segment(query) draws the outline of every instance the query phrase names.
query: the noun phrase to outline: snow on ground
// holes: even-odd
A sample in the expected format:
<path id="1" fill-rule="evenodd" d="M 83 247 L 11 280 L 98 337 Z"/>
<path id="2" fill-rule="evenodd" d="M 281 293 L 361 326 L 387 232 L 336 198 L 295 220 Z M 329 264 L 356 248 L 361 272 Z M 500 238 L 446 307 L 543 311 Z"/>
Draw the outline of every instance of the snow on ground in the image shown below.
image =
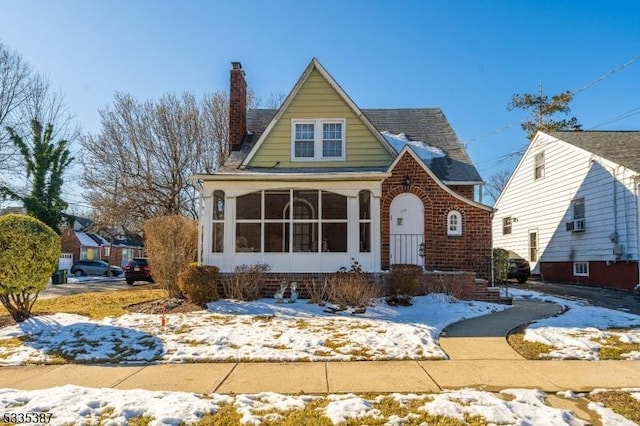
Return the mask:
<path id="1" fill-rule="evenodd" d="M 510 289 L 511 296 L 518 298 L 551 302 L 563 305 L 568 309 L 562 314 L 557 316 L 536 321 L 526 328 L 524 340 L 529 341 L 543 343 L 554 348 L 551 352 L 543 356 L 554 359 L 569 359 L 600 360 L 599 354 L 601 349 L 608 341 L 618 340 L 623 343 L 631 343 L 640 344 L 640 316 L 625 312 L 593 306 L 584 301 L 557 297 L 527 290 Z M 620 356 L 625 359 L 640 360 L 640 351 L 629 351 Z"/>
<path id="2" fill-rule="evenodd" d="M 513 425 L 525 424 L 542 425 L 587 425 L 585 421 L 579 419 L 571 412 L 546 405 L 544 393 L 535 390 L 515 389 L 504 390 L 499 394 L 468 389 L 430 394 L 396 394 L 364 397 L 353 394 L 320 396 L 306 395 L 285 395 L 268 392 L 256 394 L 223 395 L 219 394 L 201 395 L 183 392 L 164 392 L 137 390 L 94 389 L 67 385 L 62 387 L 29 391 L 0 389 L 0 416 L 11 413 L 51 413 L 50 425 L 95 423 L 125 426 L 131 419 L 144 416 L 151 420 L 149 425 L 171 425 L 195 423 L 206 414 L 215 414 L 223 404 L 232 405 L 240 415 L 242 423 L 258 425 L 266 421 L 277 421 L 289 412 L 303 409 L 309 402 L 315 402 L 320 413 L 337 425 L 351 419 L 373 418 L 382 420 L 391 425 L 403 424 L 403 420 L 415 419 L 424 414 L 441 415 L 464 421 L 465 415 L 480 416 L 490 424 Z M 414 407 L 402 417 L 395 413 L 383 412 L 381 403 L 389 397 L 402 407 Z M 608 419 L 615 419 L 617 423 L 604 422 L 604 424 L 626 424 L 609 410 L 598 405 L 593 408 Z"/>
<path id="3" fill-rule="evenodd" d="M 34 317 L 20 324 L 0 329 L 0 364 L 9 365 L 52 362 L 59 356 L 69 361 L 113 363 L 230 361 L 235 360 L 268 361 L 334 360 L 443 359 L 447 356 L 438 345 L 438 337 L 444 327 L 451 323 L 505 309 L 505 306 L 481 302 L 449 301 L 441 295 L 415 297 L 413 307 L 390 307 L 381 299 L 363 315 L 353 316 L 347 312 L 335 314 L 325 313 L 321 307 L 301 301 L 290 304 L 277 304 L 272 298 L 251 302 L 242 302 L 223 300 L 209 304 L 207 311 L 166 315 L 166 325 L 162 326 L 160 315 L 134 314 L 94 321 L 82 316 L 70 314 L 54 314 Z"/>

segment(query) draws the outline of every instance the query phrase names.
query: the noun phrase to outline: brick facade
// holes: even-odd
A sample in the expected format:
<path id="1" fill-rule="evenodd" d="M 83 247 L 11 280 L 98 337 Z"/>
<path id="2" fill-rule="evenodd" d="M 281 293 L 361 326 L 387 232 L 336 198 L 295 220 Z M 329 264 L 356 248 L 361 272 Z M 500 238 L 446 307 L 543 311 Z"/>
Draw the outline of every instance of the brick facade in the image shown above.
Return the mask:
<path id="1" fill-rule="evenodd" d="M 476 273 L 481 278 L 490 278 L 491 262 L 491 212 L 461 200 L 441 188 L 436 182 L 407 151 L 398 162 L 392 171 L 392 175 L 382 183 L 381 214 L 381 233 L 382 237 L 381 264 L 384 270 L 389 269 L 390 247 L 389 237 L 390 231 L 390 204 L 397 195 L 407 192 L 414 194 L 423 202 L 424 208 L 425 252 L 425 270 L 430 271 L 463 271 Z M 462 236 L 447 236 L 447 215 L 452 210 L 458 211 L 462 217 Z M 406 175 L 412 178 L 412 185 L 407 191 L 403 186 Z M 457 193 L 463 193 L 462 186 L 456 186 Z M 472 186 L 468 194 L 473 195 Z"/>

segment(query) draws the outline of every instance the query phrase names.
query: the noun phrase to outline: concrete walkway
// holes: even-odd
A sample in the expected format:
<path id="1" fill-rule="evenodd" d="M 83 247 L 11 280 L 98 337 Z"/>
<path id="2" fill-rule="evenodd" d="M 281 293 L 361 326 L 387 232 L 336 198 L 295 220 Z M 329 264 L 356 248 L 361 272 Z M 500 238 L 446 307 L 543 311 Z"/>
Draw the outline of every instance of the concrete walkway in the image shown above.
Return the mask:
<path id="1" fill-rule="evenodd" d="M 524 360 L 507 342 L 506 337 L 510 331 L 522 325 L 527 324 L 535 320 L 550 317 L 563 312 L 563 307 L 557 304 L 534 301 L 514 300 L 513 307 L 499 312 L 469 319 L 455 323 L 445 328 L 439 339 L 439 344 L 452 360 Z"/>
<path id="2" fill-rule="evenodd" d="M 122 366 L 88 365 L 68 364 L 64 365 L 0 367 L 0 388 L 11 388 L 28 390 L 42 389 L 69 384 L 98 388 L 139 389 L 208 393 L 255 393 L 269 391 L 283 393 L 309 393 L 318 394 L 356 392 L 386 393 L 391 392 L 436 392 L 442 390 L 468 387 L 493 391 L 509 388 L 533 388 L 548 392 L 556 392 L 561 390 L 588 391 L 598 388 L 614 388 L 637 387 L 640 382 L 640 361 L 531 361 L 523 359 L 506 344 L 505 335 L 509 330 L 538 318 L 553 315 L 562 310 L 558 305 L 527 301 L 516 301 L 515 307 L 502 312 L 461 322 L 445 329 L 446 336 L 439 341 L 452 359 L 445 361 L 377 361 L 353 362 L 230 363 L 166 364 Z"/>

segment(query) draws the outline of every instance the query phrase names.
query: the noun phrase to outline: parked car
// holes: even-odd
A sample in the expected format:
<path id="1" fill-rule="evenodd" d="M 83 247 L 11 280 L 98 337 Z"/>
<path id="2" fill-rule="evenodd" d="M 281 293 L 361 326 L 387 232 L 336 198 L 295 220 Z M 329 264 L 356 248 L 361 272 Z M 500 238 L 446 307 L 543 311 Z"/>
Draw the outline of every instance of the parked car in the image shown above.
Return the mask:
<path id="1" fill-rule="evenodd" d="M 517 279 L 518 283 L 525 284 L 530 275 L 530 265 L 528 261 L 520 256 L 516 253 L 509 250 L 507 279 Z"/>
<path id="2" fill-rule="evenodd" d="M 127 284 L 132 285 L 136 281 L 144 281 L 153 283 L 154 281 L 149 268 L 147 258 L 132 258 L 125 266 L 124 271 L 125 277 Z"/>
<path id="3" fill-rule="evenodd" d="M 118 276 L 123 273 L 123 269 L 119 266 L 111 265 L 104 261 L 100 260 L 81 260 L 73 264 L 70 270 L 71 274 L 78 276 Z"/>

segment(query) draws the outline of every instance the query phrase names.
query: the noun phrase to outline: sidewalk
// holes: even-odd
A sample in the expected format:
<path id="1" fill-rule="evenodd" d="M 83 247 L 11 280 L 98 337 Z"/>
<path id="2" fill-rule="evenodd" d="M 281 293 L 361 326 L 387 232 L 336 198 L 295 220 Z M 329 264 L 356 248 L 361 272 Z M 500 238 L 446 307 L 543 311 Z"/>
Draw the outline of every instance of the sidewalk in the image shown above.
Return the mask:
<path id="1" fill-rule="evenodd" d="M 377 393 L 400 392 L 436 392 L 443 389 L 472 388 L 493 391 L 509 388 L 530 388 L 550 392 L 565 390 L 588 391 L 598 388 L 614 388 L 637 387 L 640 382 L 640 361 L 577 361 L 525 360 L 508 345 L 505 338 L 507 332 L 520 325 L 559 313 L 563 309 L 558 305 L 529 301 L 516 301 L 514 307 L 505 311 L 456 323 L 446 328 L 439 342 L 452 359 L 436 361 L 293 362 L 283 363 L 223 363 L 165 364 L 120 366 L 66 364 L 62 365 L 0 367 L 0 388 L 11 388 L 27 390 L 42 389 L 69 384 L 98 388 L 137 389 L 195 392 L 205 394 L 214 393 L 253 393 L 264 392 L 324 394 L 328 393 L 367 392 Z"/>
<path id="2" fill-rule="evenodd" d="M 7 367 L 0 368 L 0 388 L 11 388 L 27 390 L 42 389 L 69 384 L 98 388 L 137 389 L 196 392 L 204 394 L 217 393 L 251 393 L 266 392 L 323 394 L 327 393 L 368 392 L 378 393 L 399 392 L 436 392 L 443 389 L 472 388 L 493 391 L 509 388 L 532 388 L 554 393 L 561 390 L 588 391 L 598 388 L 614 388 L 637 387 L 640 382 L 640 361 L 538 361 L 516 360 L 452 360 L 448 361 L 388 361 L 342 362 L 242 363 L 190 364 L 166 364 L 142 366 L 110 366 L 78 365 Z"/>

